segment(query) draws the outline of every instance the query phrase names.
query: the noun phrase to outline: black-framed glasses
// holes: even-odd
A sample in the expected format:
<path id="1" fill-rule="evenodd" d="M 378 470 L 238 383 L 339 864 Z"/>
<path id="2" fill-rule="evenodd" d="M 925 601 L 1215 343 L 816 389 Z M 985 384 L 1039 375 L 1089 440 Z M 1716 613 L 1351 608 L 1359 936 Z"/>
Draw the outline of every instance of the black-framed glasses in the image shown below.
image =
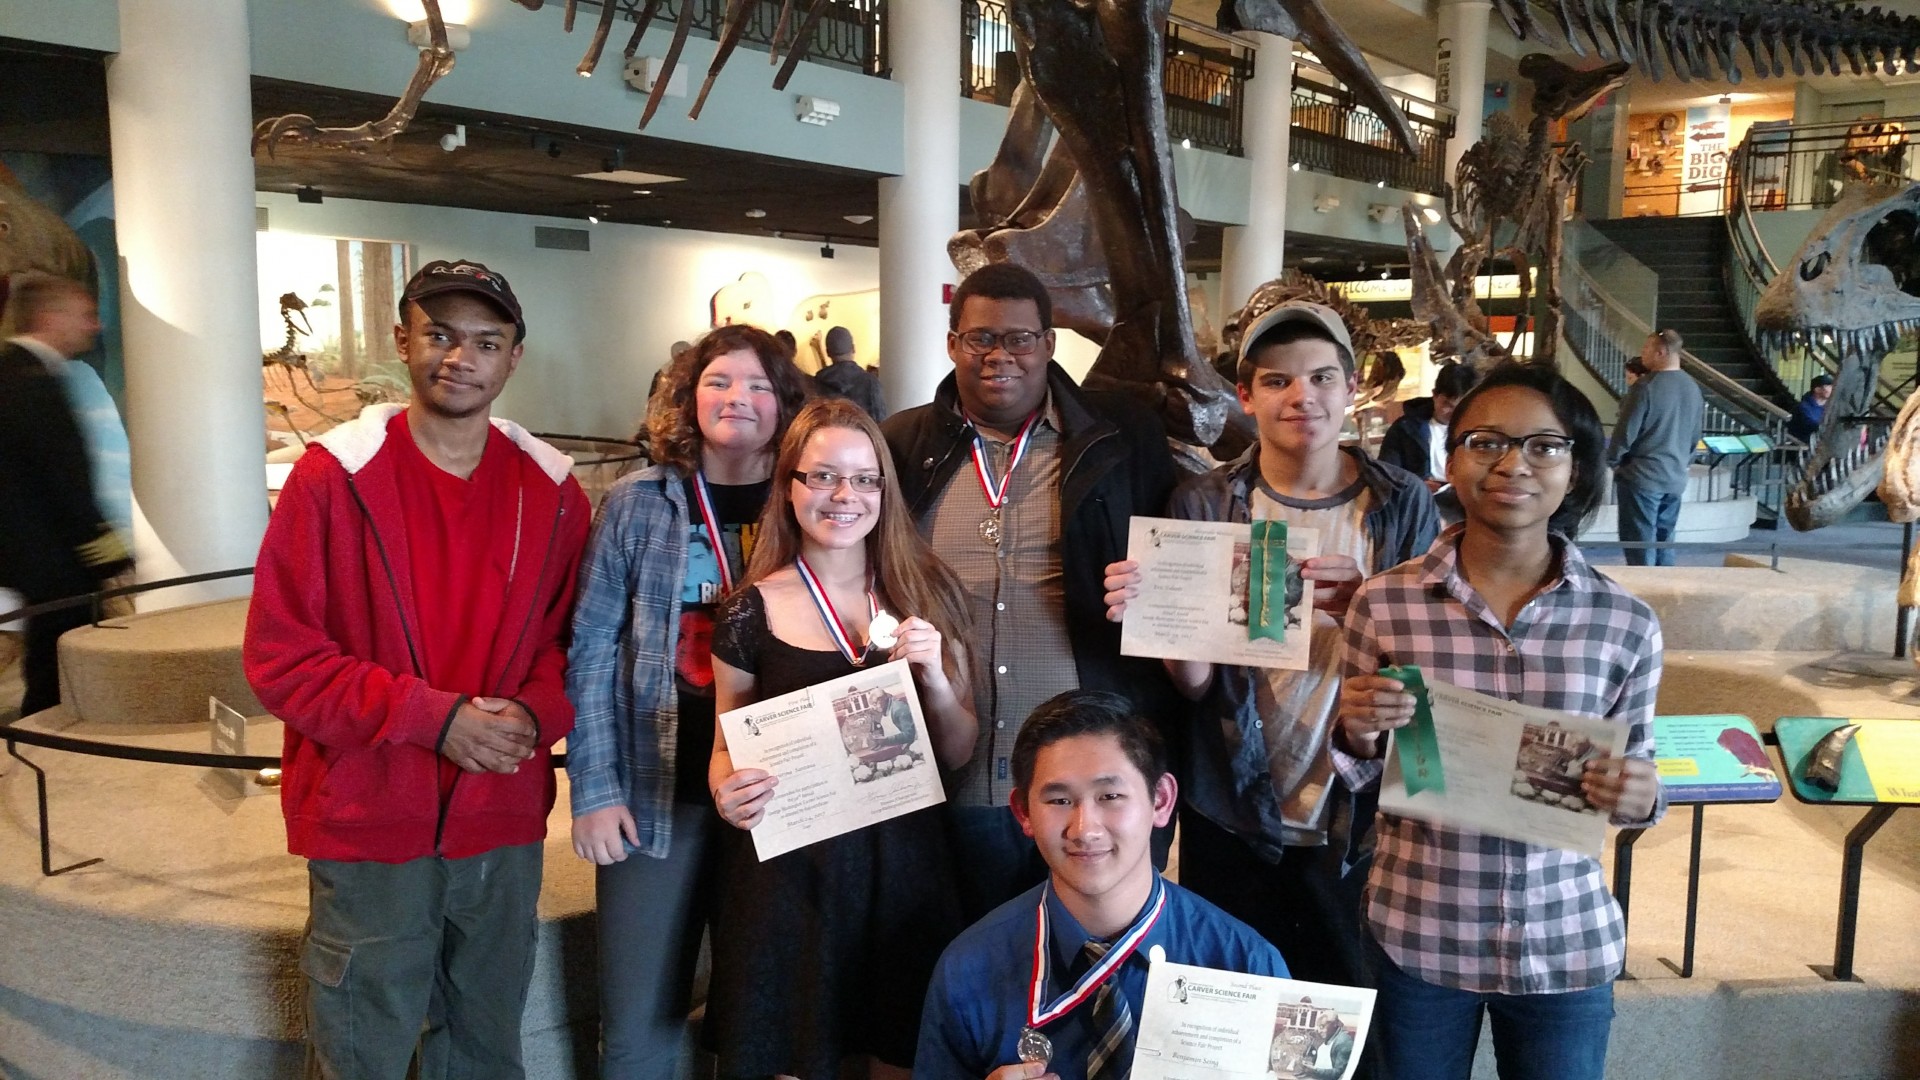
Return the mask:
<path id="1" fill-rule="evenodd" d="M 884 483 L 884 474 L 871 473 L 842 474 L 831 470 L 817 469 L 809 471 L 793 470 L 790 475 L 792 479 L 799 481 L 810 489 L 826 492 L 836 491 L 844 480 L 854 491 L 862 493 L 874 493 L 882 490 Z"/>
<path id="2" fill-rule="evenodd" d="M 1017 356 L 1029 355 L 1035 351 L 1044 333 L 1027 330 L 1012 330 L 1000 333 L 979 329 L 959 333 L 957 337 L 963 348 L 972 355 L 983 356 L 992 352 L 997 345 L 1009 354 Z"/>
<path id="3" fill-rule="evenodd" d="M 1559 433 L 1541 432 L 1520 436 L 1512 436 L 1494 429 L 1473 429 L 1458 436 L 1454 443 L 1455 448 L 1489 464 L 1503 460 L 1515 445 L 1521 446 L 1523 458 L 1534 467 L 1547 468 L 1570 462 L 1575 441 L 1570 437 Z"/>

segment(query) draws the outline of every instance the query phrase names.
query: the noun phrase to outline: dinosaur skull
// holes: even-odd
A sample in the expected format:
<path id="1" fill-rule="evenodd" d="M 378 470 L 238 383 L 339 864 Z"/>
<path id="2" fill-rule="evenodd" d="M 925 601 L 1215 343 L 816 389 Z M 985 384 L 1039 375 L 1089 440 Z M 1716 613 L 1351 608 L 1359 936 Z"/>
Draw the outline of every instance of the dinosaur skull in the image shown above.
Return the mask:
<path id="1" fill-rule="evenodd" d="M 1920 327 L 1920 183 L 1904 188 L 1853 186 L 1815 228 L 1794 259 L 1780 270 L 1756 306 L 1754 317 L 1762 349 L 1775 356 L 1792 347 L 1830 346 L 1840 356 L 1840 368 L 1803 479 L 1788 496 L 1787 517 L 1797 529 L 1813 529 L 1832 523 L 1867 496 L 1878 483 L 1884 467 L 1885 429 L 1859 421 L 1872 408 L 1881 361 L 1903 335 Z"/>

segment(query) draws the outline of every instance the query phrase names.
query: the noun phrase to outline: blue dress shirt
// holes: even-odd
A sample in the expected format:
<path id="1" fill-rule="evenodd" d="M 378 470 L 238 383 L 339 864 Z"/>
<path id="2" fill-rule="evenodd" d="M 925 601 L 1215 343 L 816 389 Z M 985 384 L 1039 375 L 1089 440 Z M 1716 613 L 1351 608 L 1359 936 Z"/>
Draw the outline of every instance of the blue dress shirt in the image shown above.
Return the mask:
<path id="1" fill-rule="evenodd" d="M 968 929 L 946 949 L 935 972 L 924 1009 L 914 1067 L 914 1080 L 982 1080 L 996 1068 L 1019 1062 L 1017 1043 L 1026 1025 L 1037 906 L 1045 892 L 1049 918 L 1049 998 L 1067 993 L 1080 952 L 1090 936 L 1043 884 L 1011 900 Z M 1154 926 L 1113 977 L 1139 1023 L 1151 948 L 1158 944 L 1171 962 L 1284 978 L 1289 973 L 1277 950 L 1250 928 L 1193 893 L 1167 881 L 1167 906 Z M 1092 1023 L 1090 1000 L 1042 1029 L 1055 1049 L 1050 1068 L 1063 1080 L 1084 1080 L 1087 1057 L 1097 1036 Z"/>

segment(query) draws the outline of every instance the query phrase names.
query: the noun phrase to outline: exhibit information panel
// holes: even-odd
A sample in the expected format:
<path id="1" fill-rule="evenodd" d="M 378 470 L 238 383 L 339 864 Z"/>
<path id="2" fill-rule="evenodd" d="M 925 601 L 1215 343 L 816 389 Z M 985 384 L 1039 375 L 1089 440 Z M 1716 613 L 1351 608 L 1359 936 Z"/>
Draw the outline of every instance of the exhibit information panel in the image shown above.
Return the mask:
<path id="1" fill-rule="evenodd" d="M 1856 719 L 1825 717 L 1781 717 L 1774 727 L 1797 797 L 1810 802 L 1920 804 L 1920 719 Z M 1851 724 L 1859 728 L 1845 743 L 1839 756 L 1835 791 L 1827 791 L 1806 781 L 1806 767 L 1822 739 Z"/>
<path id="2" fill-rule="evenodd" d="M 1655 717 L 1655 764 L 1672 803 L 1768 803 L 1778 800 L 1784 791 L 1773 763 L 1752 720 L 1743 715 L 1707 715 L 1663 716 Z"/>

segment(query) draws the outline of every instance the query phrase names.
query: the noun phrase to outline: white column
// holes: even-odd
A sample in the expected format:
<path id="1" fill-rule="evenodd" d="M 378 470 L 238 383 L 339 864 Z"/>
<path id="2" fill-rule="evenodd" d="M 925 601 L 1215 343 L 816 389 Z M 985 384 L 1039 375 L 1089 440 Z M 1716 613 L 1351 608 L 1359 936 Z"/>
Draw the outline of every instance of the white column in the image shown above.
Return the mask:
<path id="1" fill-rule="evenodd" d="M 903 86 L 903 173 L 879 181 L 880 381 L 890 411 L 930 402 L 937 384 L 952 367 L 944 350 L 947 321 L 942 286 L 958 280 L 945 245 L 958 227 L 961 16 L 959 0 L 914 0 L 889 6 L 888 42 L 894 81 Z"/>
<path id="2" fill-rule="evenodd" d="M 1456 110 L 1455 135 L 1446 145 L 1446 175 L 1450 183 L 1459 158 L 1482 136 L 1490 0 L 1442 0 L 1439 10 L 1439 47 L 1436 97 L 1438 102 Z"/>
<path id="3" fill-rule="evenodd" d="M 1246 83 L 1242 125 L 1243 150 L 1250 167 L 1249 201 L 1245 224 L 1224 229 L 1221 307 L 1215 321 L 1221 324 L 1243 305 L 1259 285 L 1282 275 L 1290 163 L 1292 40 L 1271 34 L 1249 31 L 1242 34 L 1256 43 L 1255 77 Z"/>
<path id="4" fill-rule="evenodd" d="M 107 74 L 126 377 L 126 403 L 135 496 L 147 526 L 135 538 L 147 579 L 252 565 L 266 521 L 263 397 L 257 300 L 247 4 L 244 0 L 119 0 L 121 52 L 108 62 Z M 247 591 L 245 580 L 185 596 L 186 589 L 162 592 L 158 605 Z"/>

